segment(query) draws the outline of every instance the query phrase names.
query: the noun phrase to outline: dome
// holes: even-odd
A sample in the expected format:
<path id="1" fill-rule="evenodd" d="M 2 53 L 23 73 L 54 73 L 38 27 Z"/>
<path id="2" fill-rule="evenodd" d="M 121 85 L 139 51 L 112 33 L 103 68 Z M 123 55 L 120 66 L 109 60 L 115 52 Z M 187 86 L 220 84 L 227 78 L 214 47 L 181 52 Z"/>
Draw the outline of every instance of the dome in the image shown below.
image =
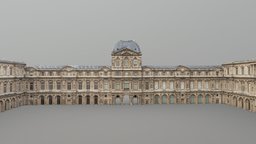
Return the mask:
<path id="1" fill-rule="evenodd" d="M 123 49 L 127 48 L 131 50 L 136 52 L 141 53 L 139 45 L 133 40 L 129 40 L 127 41 L 119 40 L 121 41 L 117 42 L 113 50 L 113 52 L 119 51 Z"/>

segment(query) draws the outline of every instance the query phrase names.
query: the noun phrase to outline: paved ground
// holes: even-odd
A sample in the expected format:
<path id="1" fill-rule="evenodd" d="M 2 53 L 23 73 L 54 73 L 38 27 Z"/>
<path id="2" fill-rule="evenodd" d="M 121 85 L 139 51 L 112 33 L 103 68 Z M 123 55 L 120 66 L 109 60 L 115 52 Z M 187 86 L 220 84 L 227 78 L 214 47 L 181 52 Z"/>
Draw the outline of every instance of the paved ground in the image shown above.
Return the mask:
<path id="1" fill-rule="evenodd" d="M 252 144 L 256 143 L 256 113 L 249 112 L 229 106 L 223 105 L 158 105 L 136 106 L 87 106 L 26 106 L 11 110 L 0 114 L 0 143 L 3 144 L 97 144 L 133 144 L 186 144 L 190 143 L 199 144 Z"/>

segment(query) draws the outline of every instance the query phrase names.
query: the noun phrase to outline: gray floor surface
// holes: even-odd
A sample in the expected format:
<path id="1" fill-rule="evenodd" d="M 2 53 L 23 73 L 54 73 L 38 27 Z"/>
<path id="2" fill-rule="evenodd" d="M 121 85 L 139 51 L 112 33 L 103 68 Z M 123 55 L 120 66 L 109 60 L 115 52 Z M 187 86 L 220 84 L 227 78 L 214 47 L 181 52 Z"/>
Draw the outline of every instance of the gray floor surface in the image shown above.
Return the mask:
<path id="1" fill-rule="evenodd" d="M 0 144 L 134 144 L 223 144 L 252 144 L 256 143 L 256 113 L 249 112 L 233 107 L 225 105 L 148 105 L 126 106 L 100 106 L 72 105 L 70 106 L 25 106 L 0 113 Z"/>

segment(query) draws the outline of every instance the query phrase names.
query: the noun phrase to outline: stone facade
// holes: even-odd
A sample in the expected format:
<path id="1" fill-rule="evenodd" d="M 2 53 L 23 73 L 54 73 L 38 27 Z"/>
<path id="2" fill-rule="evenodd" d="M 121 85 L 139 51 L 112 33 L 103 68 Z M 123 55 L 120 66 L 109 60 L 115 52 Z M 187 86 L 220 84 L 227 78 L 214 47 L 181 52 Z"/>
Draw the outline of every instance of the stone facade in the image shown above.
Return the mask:
<path id="1" fill-rule="evenodd" d="M 70 65 L 56 67 L 52 66 L 44 67 L 37 66 L 31 67 L 23 63 L 8 61 L 0 61 L 0 110 L 1 112 L 24 105 L 77 105 L 82 104 L 87 105 L 91 104 L 96 105 L 120 105 L 125 104 L 134 105 L 139 104 L 143 105 L 148 104 L 226 104 L 245 109 L 252 112 L 256 112 L 256 60 L 227 63 L 219 66 L 168 66 L 164 67 L 156 66 L 143 66 L 141 58 L 142 54 L 137 43 L 133 41 L 119 41 L 116 45 L 112 53 L 112 66 L 68 66 Z"/>

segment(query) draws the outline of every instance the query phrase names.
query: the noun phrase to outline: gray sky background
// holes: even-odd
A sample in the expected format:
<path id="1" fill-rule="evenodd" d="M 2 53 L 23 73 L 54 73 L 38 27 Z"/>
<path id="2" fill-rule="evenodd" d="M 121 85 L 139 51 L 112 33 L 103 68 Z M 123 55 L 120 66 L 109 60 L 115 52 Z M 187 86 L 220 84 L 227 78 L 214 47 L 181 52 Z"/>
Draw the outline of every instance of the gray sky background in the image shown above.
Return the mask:
<path id="1" fill-rule="evenodd" d="M 111 56 L 110 55 L 114 45 L 118 40 L 127 40 L 131 39 L 136 40 L 141 47 L 143 55 L 143 64 L 168 65 L 196 65 L 219 64 L 235 60 L 243 60 L 256 58 L 256 0 L 156 0 L 152 1 L 146 0 L 0 0 L 0 59 L 23 61 L 30 65 L 54 65 L 71 64 L 94 65 L 110 65 Z"/>

